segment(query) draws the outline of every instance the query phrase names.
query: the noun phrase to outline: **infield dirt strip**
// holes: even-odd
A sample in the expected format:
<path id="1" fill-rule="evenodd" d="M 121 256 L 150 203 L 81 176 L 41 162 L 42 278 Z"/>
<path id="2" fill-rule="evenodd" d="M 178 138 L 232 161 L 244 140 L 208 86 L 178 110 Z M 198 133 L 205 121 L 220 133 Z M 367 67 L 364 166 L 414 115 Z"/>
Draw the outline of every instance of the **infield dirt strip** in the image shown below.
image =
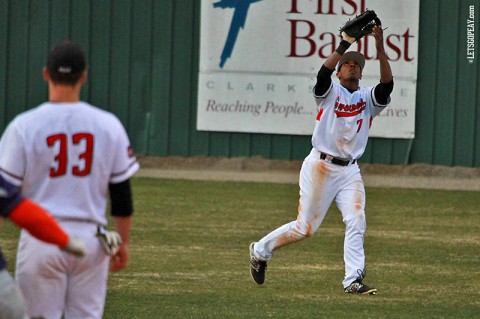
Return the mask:
<path id="1" fill-rule="evenodd" d="M 170 157 L 156 157 L 148 156 L 139 158 L 141 169 L 135 176 L 140 177 L 216 181 L 237 181 L 297 184 L 302 161 L 292 161 L 270 160 L 256 157 L 250 158 Z M 455 190 L 480 191 L 480 168 L 435 166 L 422 164 L 400 165 L 365 164 L 359 163 L 366 187 L 387 187 L 410 188 Z"/>

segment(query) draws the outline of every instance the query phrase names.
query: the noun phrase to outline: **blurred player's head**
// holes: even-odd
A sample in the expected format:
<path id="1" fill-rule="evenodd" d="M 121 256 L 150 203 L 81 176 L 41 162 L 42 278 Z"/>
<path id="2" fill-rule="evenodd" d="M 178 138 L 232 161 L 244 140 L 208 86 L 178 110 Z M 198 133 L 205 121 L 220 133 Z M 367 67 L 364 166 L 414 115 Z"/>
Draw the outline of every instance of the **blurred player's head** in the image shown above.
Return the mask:
<path id="1" fill-rule="evenodd" d="M 48 71 L 51 81 L 56 84 L 69 85 L 75 85 L 79 80 L 86 69 L 87 68 L 85 56 L 82 48 L 78 45 L 68 41 L 54 47 L 48 54 L 46 68 Z"/>

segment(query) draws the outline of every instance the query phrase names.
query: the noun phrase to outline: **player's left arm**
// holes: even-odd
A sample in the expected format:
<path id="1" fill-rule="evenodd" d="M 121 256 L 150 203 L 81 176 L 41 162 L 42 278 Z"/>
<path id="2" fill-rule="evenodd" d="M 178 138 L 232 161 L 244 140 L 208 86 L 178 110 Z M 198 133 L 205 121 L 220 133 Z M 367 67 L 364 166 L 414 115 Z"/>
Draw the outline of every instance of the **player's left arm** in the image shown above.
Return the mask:
<path id="1" fill-rule="evenodd" d="M 122 243 L 119 247 L 118 253 L 114 255 L 111 260 L 111 264 L 110 271 L 115 272 L 122 269 L 126 269 L 128 267 L 129 257 L 129 252 L 130 232 L 132 220 L 131 216 L 126 217 L 113 217 L 117 232 L 119 233 L 122 239 Z"/>
<path id="2" fill-rule="evenodd" d="M 385 52 L 383 36 L 383 30 L 381 27 L 375 26 L 372 33 L 376 41 L 376 45 L 377 53 L 380 65 L 380 83 L 375 86 L 374 92 L 375 98 L 378 104 L 383 106 L 388 104 L 388 99 L 390 95 L 393 90 L 393 76 L 392 71 Z"/>
<path id="3" fill-rule="evenodd" d="M 393 81 L 393 77 L 391 68 L 386 55 L 384 46 L 383 35 L 383 30 L 381 27 L 375 26 L 372 33 L 376 41 L 377 57 L 378 55 L 380 66 L 380 83 L 386 84 Z"/>
<path id="4" fill-rule="evenodd" d="M 112 257 L 110 271 L 115 272 L 128 267 L 129 257 L 129 253 L 130 231 L 132 222 L 133 208 L 133 202 L 129 178 L 128 180 L 118 183 L 109 185 L 110 198 L 111 202 L 111 211 L 116 229 L 120 236 L 121 236 L 122 242 L 117 253 Z"/>

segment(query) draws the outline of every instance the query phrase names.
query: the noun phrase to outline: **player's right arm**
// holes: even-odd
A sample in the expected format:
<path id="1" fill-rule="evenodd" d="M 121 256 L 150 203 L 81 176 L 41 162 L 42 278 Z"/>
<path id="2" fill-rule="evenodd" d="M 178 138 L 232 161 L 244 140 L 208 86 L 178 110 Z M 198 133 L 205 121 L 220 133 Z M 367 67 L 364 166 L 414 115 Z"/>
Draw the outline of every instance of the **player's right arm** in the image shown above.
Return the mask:
<path id="1" fill-rule="evenodd" d="M 341 57 L 351 45 L 352 43 L 344 39 L 340 42 L 340 43 L 336 50 L 326 59 L 323 65 L 327 68 L 333 71 L 334 71 L 337 64 L 340 61 Z"/>
<path id="2" fill-rule="evenodd" d="M 30 234 L 38 239 L 48 243 L 54 244 L 58 246 L 63 250 L 77 256 L 85 256 L 85 244 L 81 241 L 79 239 L 70 237 L 60 226 L 51 215 L 46 212 L 42 207 L 28 199 L 24 199 L 19 203 L 17 207 L 13 209 L 9 216 L 9 219 L 18 226 L 27 230 Z"/>
<path id="3" fill-rule="evenodd" d="M 332 83 L 331 76 L 333 73 L 338 62 L 340 61 L 341 57 L 350 46 L 352 43 L 344 39 L 340 43 L 336 50 L 327 58 L 317 74 L 317 80 L 314 88 L 314 92 L 315 96 L 320 97 L 324 97 L 328 91 Z"/>

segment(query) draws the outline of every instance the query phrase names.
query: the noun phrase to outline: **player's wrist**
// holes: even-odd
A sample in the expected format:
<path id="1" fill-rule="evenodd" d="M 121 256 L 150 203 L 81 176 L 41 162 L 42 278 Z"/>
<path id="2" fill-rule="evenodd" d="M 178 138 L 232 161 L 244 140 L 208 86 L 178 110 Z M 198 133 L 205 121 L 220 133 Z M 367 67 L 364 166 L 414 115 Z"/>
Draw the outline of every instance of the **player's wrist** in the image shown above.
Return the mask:
<path id="1" fill-rule="evenodd" d="M 342 40 L 339 45 L 335 51 L 336 52 L 340 55 L 343 55 L 346 51 L 351 45 L 351 43 L 345 40 Z"/>
<path id="2" fill-rule="evenodd" d="M 62 249 L 72 254 L 80 257 L 85 255 L 86 251 L 86 247 L 84 242 L 78 238 L 74 237 L 69 237 L 69 239 L 67 243 Z"/>

